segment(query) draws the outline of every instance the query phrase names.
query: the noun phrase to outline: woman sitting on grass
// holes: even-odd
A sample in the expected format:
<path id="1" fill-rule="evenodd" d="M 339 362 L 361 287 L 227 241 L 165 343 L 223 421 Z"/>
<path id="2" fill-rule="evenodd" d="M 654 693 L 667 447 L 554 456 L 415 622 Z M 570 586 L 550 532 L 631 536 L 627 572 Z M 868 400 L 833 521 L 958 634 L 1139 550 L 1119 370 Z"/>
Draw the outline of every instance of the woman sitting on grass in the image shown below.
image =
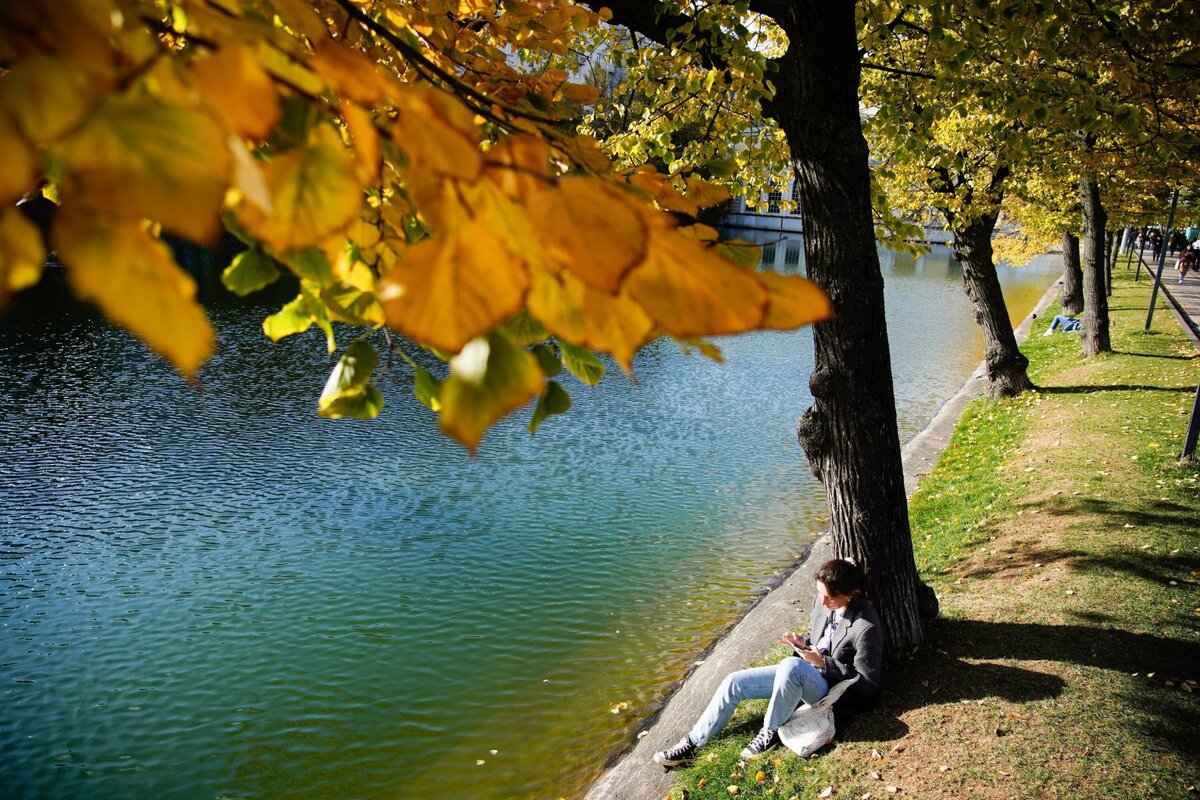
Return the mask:
<path id="1" fill-rule="evenodd" d="M 691 732 L 674 747 L 656 754 L 653 761 L 667 767 L 683 765 L 695 759 L 696 751 L 724 728 L 739 702 L 750 699 L 770 699 L 762 730 L 740 755 L 745 759 L 754 758 L 779 744 L 778 730 L 802 703 L 815 704 L 828 693 L 830 686 L 857 676 L 859 680 L 837 701 L 837 707 L 861 710 L 875 706 L 878 697 L 883 649 L 883 631 L 876 611 L 863 593 L 866 579 L 861 569 L 851 561 L 836 558 L 823 564 L 815 575 L 818 589 L 808 636 L 786 633 L 781 640 L 792 647 L 795 653 L 774 666 L 733 671 L 724 680 Z"/>

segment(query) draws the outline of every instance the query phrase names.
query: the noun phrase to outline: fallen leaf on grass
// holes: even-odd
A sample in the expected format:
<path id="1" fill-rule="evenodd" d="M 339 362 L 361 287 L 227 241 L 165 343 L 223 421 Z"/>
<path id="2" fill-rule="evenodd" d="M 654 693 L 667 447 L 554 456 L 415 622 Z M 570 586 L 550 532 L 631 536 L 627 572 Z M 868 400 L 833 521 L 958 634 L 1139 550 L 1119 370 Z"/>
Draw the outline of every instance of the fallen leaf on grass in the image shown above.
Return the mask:
<path id="1" fill-rule="evenodd" d="M 829 786 L 825 789 L 819 793 L 818 798 L 828 798 L 832 797 L 834 791 L 832 786 Z"/>
<path id="2" fill-rule="evenodd" d="M 697 784 L 697 789 L 699 790 L 704 788 L 707 784 L 707 778 L 701 778 Z"/>
<path id="3" fill-rule="evenodd" d="M 890 785 L 886 787 L 886 791 L 891 794 L 895 794 L 900 791 L 899 787 Z"/>
<path id="4" fill-rule="evenodd" d="M 732 795 L 736 795 L 740 793 L 740 787 L 736 785 L 729 785 L 727 788 L 728 793 Z"/>
<path id="5" fill-rule="evenodd" d="M 876 749 L 871 749 L 871 757 L 877 760 L 882 760 L 883 758 L 882 754 Z"/>
<path id="6" fill-rule="evenodd" d="M 765 772 L 760 770 L 755 775 L 755 781 L 758 783 L 763 783 L 767 780 L 767 776 Z"/>
<path id="7" fill-rule="evenodd" d="M 870 777 L 876 780 L 882 780 L 883 778 L 880 772 L 876 771 L 869 772 Z"/>

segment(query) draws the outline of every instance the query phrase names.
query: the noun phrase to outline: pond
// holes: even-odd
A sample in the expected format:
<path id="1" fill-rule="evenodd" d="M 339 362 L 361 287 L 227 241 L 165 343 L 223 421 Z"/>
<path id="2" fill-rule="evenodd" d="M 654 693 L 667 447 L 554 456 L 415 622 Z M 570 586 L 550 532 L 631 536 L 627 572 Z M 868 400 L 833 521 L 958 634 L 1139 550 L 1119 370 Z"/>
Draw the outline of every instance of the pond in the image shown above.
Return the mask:
<path id="1" fill-rule="evenodd" d="M 18 298 L 0 324 L 0 783 L 7 798 L 550 798 L 578 796 L 696 657 L 799 557 L 823 524 L 825 501 L 796 440 L 794 424 L 810 403 L 811 333 L 764 333 L 722 338 L 723 366 L 659 341 L 635 359 L 636 384 L 613 369 L 594 390 L 568 379 L 575 407 L 529 437 L 524 411 L 491 431 L 475 459 L 436 432 L 432 414 L 413 400 L 400 365 L 383 377 L 384 414 L 373 422 L 317 420 L 314 404 L 331 362 L 316 332 L 272 345 L 259 331 L 260 320 L 287 298 L 238 302 L 209 290 L 208 309 L 219 331 L 220 349 L 194 389 L 128 336 L 48 287 Z M 979 362 L 983 345 L 961 286 L 961 271 L 942 247 L 919 260 L 883 253 L 901 440 L 916 434 Z M 1023 318 L 1060 271 L 1056 256 L 1002 274 L 1013 319 Z M 781 271 L 803 269 L 794 236 L 768 254 Z"/>

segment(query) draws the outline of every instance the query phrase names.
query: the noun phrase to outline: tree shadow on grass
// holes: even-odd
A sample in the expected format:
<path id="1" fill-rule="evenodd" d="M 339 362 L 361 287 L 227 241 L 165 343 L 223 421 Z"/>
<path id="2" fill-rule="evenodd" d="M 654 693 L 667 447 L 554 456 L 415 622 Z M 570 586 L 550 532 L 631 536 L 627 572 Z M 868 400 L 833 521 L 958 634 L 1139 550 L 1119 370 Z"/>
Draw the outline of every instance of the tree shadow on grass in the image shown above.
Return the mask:
<path id="1" fill-rule="evenodd" d="M 951 658 L 998 659 L 1057 662 L 1142 675 L 1154 673 L 1160 681 L 1172 680 L 1177 686 L 1181 680 L 1200 678 L 1200 643 L 1102 626 L 995 622 L 941 619 L 931 625 L 931 639 L 947 651 Z M 1120 694 L 1120 704 L 1128 713 L 1114 724 L 1133 725 L 1159 749 L 1176 751 L 1187 760 L 1195 760 L 1200 753 L 1200 704 L 1195 696 L 1144 679 L 1133 683 Z"/>
<path id="2" fill-rule="evenodd" d="M 1126 351 L 1114 351 L 1114 354 L 1135 357 L 1164 359 L 1169 360 L 1191 361 L 1200 357 L 1200 354 L 1186 355 L 1175 355 L 1157 354 Z"/>
<path id="3" fill-rule="evenodd" d="M 838 713 L 838 741 L 889 741 L 901 739 L 908 733 L 908 726 L 900 718 L 905 712 L 932 705 L 952 705 L 960 702 L 996 698 L 1018 703 L 1049 699 L 1060 696 L 1066 683 L 1058 676 L 1024 668 L 992 663 L 971 663 L 945 653 L 923 652 L 911 659 L 892 662 L 886 666 L 886 678 L 880 708 L 857 715 Z"/>
<path id="4" fill-rule="evenodd" d="M 1143 391 L 1189 393 L 1195 392 L 1195 386 L 1185 386 L 1179 387 L 1167 386 L 1117 384 L 1108 384 L 1105 385 L 1038 386 L 1038 391 L 1045 394 L 1080 394 L 1107 391 Z"/>

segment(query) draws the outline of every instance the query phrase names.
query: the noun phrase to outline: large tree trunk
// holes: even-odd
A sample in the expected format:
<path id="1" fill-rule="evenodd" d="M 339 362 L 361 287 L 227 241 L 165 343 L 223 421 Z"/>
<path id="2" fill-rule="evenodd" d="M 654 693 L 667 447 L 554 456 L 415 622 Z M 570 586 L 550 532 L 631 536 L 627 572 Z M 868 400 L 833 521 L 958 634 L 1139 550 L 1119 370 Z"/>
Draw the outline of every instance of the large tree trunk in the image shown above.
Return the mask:
<path id="1" fill-rule="evenodd" d="M 1101 352 L 1111 352 L 1109 324 L 1108 301 L 1106 290 L 1104 248 L 1107 216 L 1102 204 L 1098 185 L 1093 177 L 1085 175 L 1080 181 L 1080 190 L 1082 199 L 1083 235 L 1082 248 L 1084 279 L 1085 311 L 1083 319 L 1083 345 L 1081 356 L 1086 358 Z"/>
<path id="2" fill-rule="evenodd" d="M 987 394 L 992 398 L 1014 396 L 1034 387 L 1027 374 L 1028 360 L 1018 348 L 994 263 L 991 239 L 998 214 L 991 214 L 977 219 L 962 231 L 955 234 L 953 252 L 962 265 L 965 290 L 972 303 L 976 320 L 983 332 L 985 341 L 985 362 L 988 380 Z"/>
<path id="3" fill-rule="evenodd" d="M 1062 237 L 1063 258 L 1064 266 L 1063 273 L 1062 308 L 1064 314 L 1077 317 L 1084 309 L 1083 295 L 1083 276 L 1080 264 L 1080 242 L 1079 237 L 1069 231 L 1064 231 Z"/>
<path id="4" fill-rule="evenodd" d="M 903 480 L 881 277 L 871 213 L 867 146 L 862 132 L 858 99 L 860 64 L 853 3 L 809 2 L 790 3 L 791 13 L 776 18 L 789 37 L 789 50 L 780 60 L 776 96 L 766 109 L 786 132 L 799 185 L 808 273 L 832 298 L 836 317 L 814 327 L 815 367 L 809 382 L 815 402 L 798 423 L 798 435 L 814 473 L 825 485 L 831 514 L 831 529 L 837 554 L 853 558 L 870 572 L 872 599 L 881 615 L 892 651 L 910 649 L 924 640 L 918 596 L 924 591 L 915 567 Z M 932 613 L 937 601 L 922 593 Z"/>

